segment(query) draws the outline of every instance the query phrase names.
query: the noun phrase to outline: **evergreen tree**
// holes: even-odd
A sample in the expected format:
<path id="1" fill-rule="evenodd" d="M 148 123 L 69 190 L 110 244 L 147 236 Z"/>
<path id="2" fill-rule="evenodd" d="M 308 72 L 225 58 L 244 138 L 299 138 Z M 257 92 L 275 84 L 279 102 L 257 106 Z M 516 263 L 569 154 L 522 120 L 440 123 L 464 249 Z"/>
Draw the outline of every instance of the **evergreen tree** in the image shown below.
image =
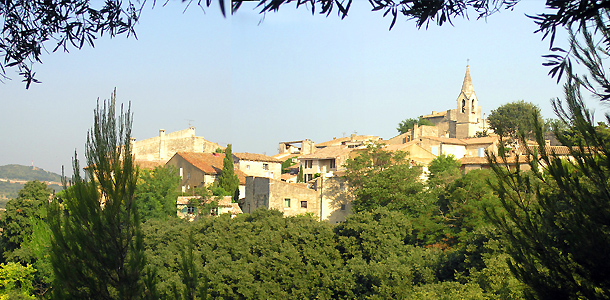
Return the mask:
<path id="1" fill-rule="evenodd" d="M 607 14 L 604 21 L 598 16 L 596 36 L 603 36 L 605 46 L 599 46 L 594 37 L 586 28 L 582 30 L 584 44 L 579 43 L 572 34 L 572 51 L 582 64 L 587 67 L 591 77 L 581 77 L 568 71 L 564 101 L 554 100 L 554 108 L 563 121 L 572 125 L 580 137 L 576 146 L 570 148 L 571 160 L 564 160 L 546 150 L 542 127 L 537 114 L 532 115 L 538 145 L 537 150 L 529 153 L 533 158 L 530 164 L 535 171 L 531 173 L 508 170 L 500 163 L 491 165 L 498 176 L 499 182 L 494 186 L 507 213 L 501 214 L 489 211 L 490 215 L 507 240 L 506 246 L 512 259 L 511 269 L 515 276 L 529 286 L 533 298 L 544 299 L 610 299 L 610 254 L 604 250 L 610 247 L 610 145 L 605 137 L 596 130 L 592 112 L 587 110 L 583 102 L 580 88 L 584 87 L 602 100 L 608 99 L 609 81 L 606 77 L 601 63 L 608 55 L 605 48 L 610 42 L 610 31 L 607 27 Z M 557 130 L 556 135 L 560 142 L 567 139 Z M 539 165 L 546 166 L 544 172 L 536 172 Z M 610 123 L 610 116 L 606 114 L 606 121 Z"/>
<path id="2" fill-rule="evenodd" d="M 297 175 L 297 182 L 300 183 L 304 182 L 303 166 L 301 165 L 299 169 L 299 173 Z"/>
<path id="3" fill-rule="evenodd" d="M 225 150 L 225 156 L 223 162 L 223 168 L 222 172 L 219 177 L 218 182 L 219 182 L 218 186 L 234 197 L 233 200 L 236 201 L 238 200 L 239 192 L 238 193 L 239 180 L 238 176 L 235 174 L 233 161 L 232 148 L 231 144 L 228 144 Z"/>
<path id="4" fill-rule="evenodd" d="M 88 134 L 85 152 L 87 167 L 85 171 L 87 180 L 81 176 L 79 162 L 75 155 L 73 162 L 74 173 L 72 189 L 67 190 L 62 206 L 55 202 L 50 213 L 50 226 L 52 233 L 51 259 L 55 275 L 55 281 L 53 287 L 54 296 L 60 299 L 138 299 L 143 293 L 141 275 L 145 262 L 142 234 L 140 228 L 140 221 L 134 197 L 138 172 L 131 154 L 131 114 L 129 109 L 124 114 L 122 107 L 118 120 L 115 114 L 116 91 L 110 101 L 95 110 L 93 127 Z"/>

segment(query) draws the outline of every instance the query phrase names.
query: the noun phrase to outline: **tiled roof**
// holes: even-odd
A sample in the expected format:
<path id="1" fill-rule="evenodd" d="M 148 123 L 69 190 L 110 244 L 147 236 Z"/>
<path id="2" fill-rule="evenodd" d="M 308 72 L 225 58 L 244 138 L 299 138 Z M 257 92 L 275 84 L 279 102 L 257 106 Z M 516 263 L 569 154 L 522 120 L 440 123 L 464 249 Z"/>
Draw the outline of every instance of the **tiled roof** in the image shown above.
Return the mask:
<path id="1" fill-rule="evenodd" d="M 441 142 L 446 144 L 461 145 L 467 145 L 467 143 L 460 139 L 454 138 L 432 137 L 434 136 L 425 136 L 420 138 L 421 139 L 427 139 Z"/>
<path id="2" fill-rule="evenodd" d="M 458 160 L 462 165 L 473 164 L 482 164 L 487 165 L 488 163 L 487 158 L 485 157 L 463 157 Z M 519 163 L 521 164 L 528 163 L 527 157 L 523 156 L 519 156 Z M 507 159 L 507 163 L 510 164 L 515 164 L 516 162 L 516 157 L 512 156 L 514 157 L 508 157 Z M 502 160 L 499 156 L 496 161 L 501 164 L 504 162 Z"/>
<path id="3" fill-rule="evenodd" d="M 360 136 L 353 136 L 338 138 L 324 142 L 315 144 L 316 147 L 325 147 L 337 145 L 342 145 L 340 144 L 344 142 L 357 141 L 365 141 L 369 140 L 374 141 L 378 141 L 380 137 L 376 136 L 368 136 L 362 135 Z"/>
<path id="4" fill-rule="evenodd" d="M 257 161 L 268 162 L 280 163 L 283 161 L 276 158 L 271 157 L 263 154 L 249 153 L 245 152 L 247 153 L 233 153 L 233 155 L 241 160 Z"/>
<path id="5" fill-rule="evenodd" d="M 566 146 L 545 146 L 545 148 L 547 155 L 552 155 L 550 154 L 554 153 L 557 155 L 570 155 L 570 148 Z M 528 150 L 532 152 L 532 153 L 540 147 L 536 146 L 527 146 Z"/>
<path id="6" fill-rule="evenodd" d="M 472 138 L 460 139 L 464 142 L 469 145 L 478 144 L 492 144 L 497 141 L 498 141 L 498 137 L 483 137 L 479 138 Z"/>
<path id="7" fill-rule="evenodd" d="M 316 150 L 315 154 L 300 155 L 300 159 L 330 159 L 339 157 L 345 155 L 354 150 L 354 148 L 349 148 L 342 146 L 332 146 Z"/>
<path id="8" fill-rule="evenodd" d="M 272 158 L 278 159 L 279 160 L 284 161 L 290 158 L 297 157 L 299 156 L 299 154 L 293 153 L 289 153 L 285 152 L 287 153 L 282 153 L 273 155 Z"/>
<path id="9" fill-rule="evenodd" d="M 298 176 L 297 175 L 293 175 L 289 173 L 283 173 L 285 174 L 281 174 L 281 180 L 282 180 L 286 181 L 294 178 Z"/>
<path id="10" fill-rule="evenodd" d="M 180 156 L 197 168 L 204 172 L 206 174 L 220 174 L 223 167 L 223 160 L 225 155 L 221 153 L 204 153 L 182 152 L 178 152 L 175 154 Z"/>
<path id="11" fill-rule="evenodd" d="M 220 153 L 203 153 L 181 152 L 177 152 L 176 155 L 179 155 L 191 164 L 202 171 L 206 174 L 213 175 L 218 175 L 222 172 L 224 161 L 225 154 Z M 245 185 L 245 179 L 247 176 L 245 173 L 235 168 L 234 172 L 238 177 L 241 185 Z"/>

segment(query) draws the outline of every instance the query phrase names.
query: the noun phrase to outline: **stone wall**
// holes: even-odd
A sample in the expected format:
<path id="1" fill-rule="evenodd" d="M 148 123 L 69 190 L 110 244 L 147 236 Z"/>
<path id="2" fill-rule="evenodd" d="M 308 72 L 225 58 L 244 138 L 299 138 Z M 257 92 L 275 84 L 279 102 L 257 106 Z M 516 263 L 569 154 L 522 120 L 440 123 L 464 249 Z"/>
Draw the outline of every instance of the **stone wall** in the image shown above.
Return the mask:
<path id="1" fill-rule="evenodd" d="M 132 142 L 133 152 L 137 160 L 160 161 L 167 161 L 177 152 L 181 151 L 185 152 L 208 153 L 214 153 L 218 148 L 225 149 L 217 144 L 206 140 L 202 137 L 195 136 L 195 127 L 190 128 L 166 134 L 164 129 L 159 129 L 159 136 L 139 141 Z"/>

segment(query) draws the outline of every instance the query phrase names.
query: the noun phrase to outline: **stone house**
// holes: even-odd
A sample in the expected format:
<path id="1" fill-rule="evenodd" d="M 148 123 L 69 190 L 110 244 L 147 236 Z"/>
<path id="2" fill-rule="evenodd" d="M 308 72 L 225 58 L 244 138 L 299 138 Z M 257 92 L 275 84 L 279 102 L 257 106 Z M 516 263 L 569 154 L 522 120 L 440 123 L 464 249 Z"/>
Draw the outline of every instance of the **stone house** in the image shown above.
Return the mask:
<path id="1" fill-rule="evenodd" d="M 233 153 L 233 159 L 235 167 L 249 176 L 265 177 L 280 180 L 282 171 L 282 161 L 278 159 L 263 154 L 245 153 Z"/>
<path id="2" fill-rule="evenodd" d="M 309 184 L 297 183 L 298 184 L 284 182 L 262 177 L 246 177 L 246 195 L 242 209 L 246 213 L 250 213 L 260 207 L 265 207 L 268 209 L 275 209 L 284 213 L 285 216 L 292 216 L 306 214 L 311 214 L 319 220 L 335 223 L 344 221 L 351 210 L 351 204 L 353 200 L 353 195 L 345 179 L 341 177 L 327 177 L 323 176 L 317 178 Z"/>
<path id="3" fill-rule="evenodd" d="M 204 153 L 178 152 L 166 163 L 166 166 L 174 166 L 179 170 L 179 174 L 181 178 L 181 189 L 182 193 L 192 192 L 195 188 L 199 188 L 213 184 L 217 180 L 223 169 L 225 155 L 221 153 Z M 246 174 L 238 170 L 234 170 L 240 180 L 239 190 L 241 199 L 245 193 L 245 182 Z"/>
<path id="4" fill-rule="evenodd" d="M 346 145 L 339 145 L 337 146 L 330 146 L 316 150 L 314 154 L 301 155 L 299 158 L 299 163 L 303 171 L 303 178 L 305 182 L 312 180 L 316 174 L 324 175 L 325 174 L 343 170 L 345 169 L 343 166 L 346 160 L 350 158 L 350 153 L 356 148 L 351 148 Z"/>

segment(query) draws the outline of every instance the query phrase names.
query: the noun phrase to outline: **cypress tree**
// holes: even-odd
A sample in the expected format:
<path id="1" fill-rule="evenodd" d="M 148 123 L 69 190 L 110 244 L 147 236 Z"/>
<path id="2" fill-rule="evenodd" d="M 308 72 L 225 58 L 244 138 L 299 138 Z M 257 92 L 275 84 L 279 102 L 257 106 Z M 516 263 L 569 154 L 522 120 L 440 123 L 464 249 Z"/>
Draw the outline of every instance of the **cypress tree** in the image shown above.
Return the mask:
<path id="1" fill-rule="evenodd" d="M 237 202 L 239 195 L 238 191 L 239 181 L 239 177 L 235 174 L 234 167 L 232 151 L 232 145 L 228 144 L 225 150 L 225 156 L 223 162 L 223 168 L 222 172 L 219 177 L 218 182 L 218 186 L 226 191 L 229 195 L 233 196 L 233 200 Z"/>
<path id="2" fill-rule="evenodd" d="M 129 108 L 125 114 L 122 109 L 118 119 L 115 115 L 115 91 L 110 101 L 95 110 L 93 127 L 88 134 L 85 152 L 87 166 L 85 179 L 81 176 L 79 162 L 75 155 L 73 162 L 74 174 L 72 187 L 66 191 L 66 196 L 62 204 L 53 203 L 49 216 L 52 235 L 51 258 L 55 279 L 53 292 L 56 299 L 138 299 L 144 293 L 141 275 L 145 262 L 142 234 L 140 228 L 140 221 L 134 196 L 138 172 L 131 154 L 131 114 Z"/>
<path id="3" fill-rule="evenodd" d="M 304 182 L 303 168 L 302 164 L 299 169 L 299 172 L 297 176 L 297 182 L 300 183 Z"/>

